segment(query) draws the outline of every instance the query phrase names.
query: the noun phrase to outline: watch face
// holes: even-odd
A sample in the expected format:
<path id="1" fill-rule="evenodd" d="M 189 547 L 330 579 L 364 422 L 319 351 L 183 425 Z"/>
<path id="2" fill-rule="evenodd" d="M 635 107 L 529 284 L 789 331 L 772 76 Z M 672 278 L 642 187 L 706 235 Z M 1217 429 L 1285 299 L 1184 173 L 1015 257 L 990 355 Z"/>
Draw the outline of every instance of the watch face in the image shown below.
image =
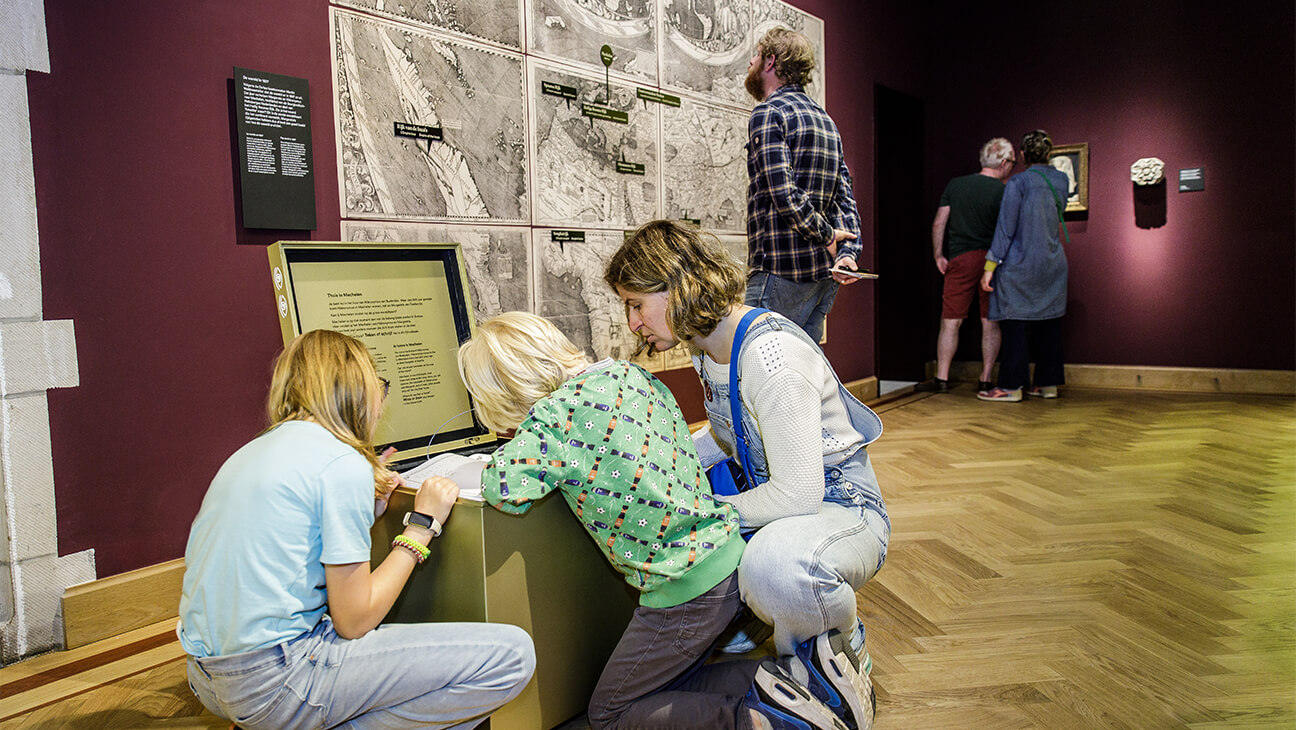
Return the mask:
<path id="1" fill-rule="evenodd" d="M 412 512 L 406 513 L 404 524 L 408 525 L 413 524 L 430 529 L 433 522 L 431 517 L 418 513 Z"/>

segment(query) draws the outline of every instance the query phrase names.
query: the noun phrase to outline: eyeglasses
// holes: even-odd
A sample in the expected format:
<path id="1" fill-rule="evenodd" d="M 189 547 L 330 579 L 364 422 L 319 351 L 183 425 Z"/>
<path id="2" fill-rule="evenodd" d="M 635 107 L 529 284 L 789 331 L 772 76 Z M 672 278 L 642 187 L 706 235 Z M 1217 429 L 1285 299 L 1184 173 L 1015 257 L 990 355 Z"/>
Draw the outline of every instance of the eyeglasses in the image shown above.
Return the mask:
<path id="1" fill-rule="evenodd" d="M 382 397 L 385 398 L 387 397 L 390 391 L 391 384 L 389 380 L 385 378 L 379 377 L 379 379 L 382 389 Z"/>

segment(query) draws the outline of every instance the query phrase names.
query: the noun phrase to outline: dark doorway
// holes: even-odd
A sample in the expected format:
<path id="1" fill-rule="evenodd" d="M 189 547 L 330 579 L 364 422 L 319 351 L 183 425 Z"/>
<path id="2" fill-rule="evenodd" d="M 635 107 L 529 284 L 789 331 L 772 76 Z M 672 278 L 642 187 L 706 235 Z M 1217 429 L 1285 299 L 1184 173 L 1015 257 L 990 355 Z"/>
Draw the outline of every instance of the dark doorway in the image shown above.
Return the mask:
<path id="1" fill-rule="evenodd" d="M 923 190 L 924 111 L 921 99 L 881 85 L 875 85 L 875 174 L 878 278 L 877 283 L 877 377 L 881 380 L 919 381 L 925 378 L 925 362 L 934 359 L 939 313 L 939 276 L 933 263 L 930 239 L 930 220 L 935 211 L 923 210 Z"/>

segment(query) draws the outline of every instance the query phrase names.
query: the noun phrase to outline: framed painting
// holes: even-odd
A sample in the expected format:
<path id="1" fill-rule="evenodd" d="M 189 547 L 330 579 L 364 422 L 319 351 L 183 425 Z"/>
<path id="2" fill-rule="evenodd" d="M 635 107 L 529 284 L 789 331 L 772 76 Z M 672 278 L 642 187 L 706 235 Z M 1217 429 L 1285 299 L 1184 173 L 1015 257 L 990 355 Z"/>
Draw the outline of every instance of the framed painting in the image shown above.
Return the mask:
<path id="1" fill-rule="evenodd" d="M 1057 145 L 1051 150 L 1049 162 L 1052 166 L 1065 174 L 1070 182 L 1068 188 L 1065 212 L 1088 212 L 1088 187 L 1089 153 L 1087 143 L 1068 145 Z"/>

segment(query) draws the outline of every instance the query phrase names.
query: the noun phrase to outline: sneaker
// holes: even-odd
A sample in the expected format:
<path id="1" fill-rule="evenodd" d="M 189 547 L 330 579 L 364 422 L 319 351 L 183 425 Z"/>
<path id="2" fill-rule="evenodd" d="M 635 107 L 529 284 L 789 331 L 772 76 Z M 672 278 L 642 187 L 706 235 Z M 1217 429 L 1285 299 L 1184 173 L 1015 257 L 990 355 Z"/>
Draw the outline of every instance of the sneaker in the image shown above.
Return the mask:
<path id="1" fill-rule="evenodd" d="M 866 631 L 862 620 L 857 617 L 857 621 L 850 635 L 850 645 L 852 649 L 860 659 L 860 665 L 863 669 L 864 673 L 871 675 L 872 661 L 866 647 Z"/>
<path id="2" fill-rule="evenodd" d="M 944 380 L 937 378 L 932 379 L 918 383 L 914 387 L 914 392 L 925 392 L 948 393 L 950 388 L 948 380 Z"/>
<path id="3" fill-rule="evenodd" d="M 758 618 L 748 608 L 744 609 L 721 636 L 718 651 L 725 654 L 745 654 L 753 651 L 772 636 L 774 630 Z"/>
<path id="4" fill-rule="evenodd" d="M 1038 397 L 1046 399 L 1054 399 L 1058 397 L 1058 393 L 1057 386 L 1037 386 L 1025 390 L 1027 396 Z"/>
<path id="5" fill-rule="evenodd" d="M 978 381 L 977 392 L 987 392 L 993 389 L 994 387 L 993 383 L 989 381 Z"/>
<path id="6" fill-rule="evenodd" d="M 1006 390 L 1000 387 L 996 387 L 986 392 L 978 392 L 977 398 L 981 400 L 988 401 L 1019 402 L 1022 400 L 1022 388 L 1018 388 L 1014 390 Z"/>
<path id="7" fill-rule="evenodd" d="M 746 696 L 746 706 L 762 715 L 773 730 L 850 730 L 833 711 L 812 695 L 771 658 L 767 657 L 760 662 L 751 688 Z"/>
<path id="8" fill-rule="evenodd" d="M 862 671 L 859 654 L 851 649 L 849 636 L 833 629 L 797 646 L 796 655 L 808 672 L 807 689 L 834 712 L 851 729 L 868 730 L 873 726 L 874 704 L 871 682 L 867 674 Z"/>

